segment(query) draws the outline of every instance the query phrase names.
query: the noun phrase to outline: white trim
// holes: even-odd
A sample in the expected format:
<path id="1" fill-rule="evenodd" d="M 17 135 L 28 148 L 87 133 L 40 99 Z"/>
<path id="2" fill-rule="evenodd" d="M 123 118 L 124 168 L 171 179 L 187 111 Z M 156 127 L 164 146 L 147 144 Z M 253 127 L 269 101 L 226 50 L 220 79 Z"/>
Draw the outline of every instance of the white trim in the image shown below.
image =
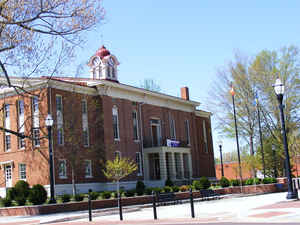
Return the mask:
<path id="1" fill-rule="evenodd" d="M 196 110 L 195 112 L 196 116 L 208 118 L 210 118 L 212 114 L 213 113 L 201 110 Z"/>

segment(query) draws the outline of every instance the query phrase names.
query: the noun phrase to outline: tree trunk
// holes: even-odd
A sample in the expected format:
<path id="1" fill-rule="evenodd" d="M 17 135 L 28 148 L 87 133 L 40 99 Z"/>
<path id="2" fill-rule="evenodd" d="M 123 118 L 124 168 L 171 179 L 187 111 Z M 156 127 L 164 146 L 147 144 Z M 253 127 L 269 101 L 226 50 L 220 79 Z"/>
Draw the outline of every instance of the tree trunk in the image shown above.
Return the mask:
<path id="1" fill-rule="evenodd" d="M 72 170 L 71 168 L 72 174 L 72 188 L 73 196 L 77 195 L 76 194 L 76 189 L 75 178 L 75 174 L 73 166 L 72 165 Z"/>

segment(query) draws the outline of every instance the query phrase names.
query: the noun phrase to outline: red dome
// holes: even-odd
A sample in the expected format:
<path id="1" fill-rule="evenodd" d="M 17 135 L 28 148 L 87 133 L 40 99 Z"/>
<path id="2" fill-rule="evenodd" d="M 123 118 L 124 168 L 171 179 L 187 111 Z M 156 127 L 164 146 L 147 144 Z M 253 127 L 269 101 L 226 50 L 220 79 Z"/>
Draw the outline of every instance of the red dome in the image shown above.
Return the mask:
<path id="1" fill-rule="evenodd" d="M 104 47 L 106 46 L 103 46 L 99 49 L 98 50 L 96 53 L 96 56 L 98 56 L 102 59 L 106 56 L 110 55 L 110 52 Z"/>

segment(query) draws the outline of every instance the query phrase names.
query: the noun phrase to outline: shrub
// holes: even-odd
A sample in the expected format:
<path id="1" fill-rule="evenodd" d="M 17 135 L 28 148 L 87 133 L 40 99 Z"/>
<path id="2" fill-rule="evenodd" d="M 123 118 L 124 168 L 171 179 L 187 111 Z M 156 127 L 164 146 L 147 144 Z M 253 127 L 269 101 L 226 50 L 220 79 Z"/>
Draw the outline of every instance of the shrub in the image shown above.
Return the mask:
<path id="1" fill-rule="evenodd" d="M 246 180 L 245 184 L 248 185 L 253 185 L 254 181 L 253 178 L 250 178 Z"/>
<path id="2" fill-rule="evenodd" d="M 198 180 L 194 180 L 192 183 L 193 187 L 197 190 L 200 190 L 201 189 L 200 185 L 200 181 Z"/>
<path id="3" fill-rule="evenodd" d="M 167 193 L 172 192 L 172 187 L 168 186 L 165 186 L 164 188 L 164 192 Z"/>
<path id="4" fill-rule="evenodd" d="M 82 194 L 77 194 L 74 196 L 74 200 L 78 202 L 81 201 L 83 201 L 84 197 L 84 195 Z"/>
<path id="5" fill-rule="evenodd" d="M 111 198 L 111 194 L 113 194 L 109 191 L 105 191 L 101 193 L 102 200 L 103 199 L 110 199 Z"/>
<path id="6" fill-rule="evenodd" d="M 16 184 L 14 188 L 15 188 L 17 196 L 22 197 L 26 199 L 28 197 L 30 190 L 29 185 L 26 181 L 20 180 L 16 183 Z"/>
<path id="7" fill-rule="evenodd" d="M 150 187 L 145 189 L 145 194 L 148 195 L 152 195 L 153 188 Z"/>
<path id="8" fill-rule="evenodd" d="M 236 179 L 233 179 L 230 181 L 232 187 L 233 186 L 239 186 L 240 184 L 240 180 Z"/>
<path id="9" fill-rule="evenodd" d="M 154 187 L 153 190 L 153 191 L 157 193 L 161 193 L 162 192 L 162 188 L 158 187 Z"/>
<path id="10" fill-rule="evenodd" d="M 188 186 L 186 185 L 181 185 L 183 186 L 179 186 L 181 187 L 179 188 L 181 192 L 185 192 L 189 190 Z"/>
<path id="11" fill-rule="evenodd" d="M 62 202 L 65 203 L 70 202 L 71 198 L 71 195 L 69 194 L 63 194 L 61 197 Z"/>
<path id="12" fill-rule="evenodd" d="M 262 182 L 264 184 L 266 184 L 277 183 L 277 179 L 272 177 L 267 177 L 263 179 Z"/>
<path id="13" fill-rule="evenodd" d="M 173 192 L 179 192 L 180 188 L 177 186 L 173 186 L 172 189 L 173 187 Z"/>
<path id="14" fill-rule="evenodd" d="M 199 181 L 200 181 L 200 185 L 201 189 L 208 189 L 211 185 L 211 184 L 208 178 L 206 177 L 201 177 Z"/>
<path id="15" fill-rule="evenodd" d="M 7 192 L 7 198 L 12 199 L 10 200 L 14 200 L 17 195 L 17 192 L 15 188 L 13 187 L 11 188 L 9 188 Z"/>
<path id="16" fill-rule="evenodd" d="M 2 198 L 0 201 L 2 206 L 4 207 L 8 207 L 12 205 L 12 200 L 10 198 L 6 197 L 7 198 Z"/>
<path id="17" fill-rule="evenodd" d="M 253 180 L 254 184 L 261 184 L 261 179 L 257 178 L 254 178 Z"/>
<path id="18" fill-rule="evenodd" d="M 24 206 L 26 202 L 26 200 L 25 196 L 23 196 L 19 195 L 21 196 L 16 196 L 14 200 L 16 201 L 19 206 Z"/>
<path id="19" fill-rule="evenodd" d="M 95 200 L 101 195 L 97 192 L 91 192 L 89 193 L 91 200 Z"/>
<path id="20" fill-rule="evenodd" d="M 170 187 L 174 186 L 174 182 L 173 184 L 172 180 L 168 179 L 165 181 L 165 186 L 169 186 Z"/>
<path id="21" fill-rule="evenodd" d="M 229 187 L 230 186 L 230 182 L 229 181 L 226 177 L 223 176 L 220 180 L 220 183 L 221 187 L 225 188 L 223 187 Z"/>
<path id="22" fill-rule="evenodd" d="M 137 181 L 136 186 L 136 192 L 138 196 L 140 196 L 144 194 L 145 190 L 145 183 L 144 185 L 143 181 Z"/>
<path id="23" fill-rule="evenodd" d="M 130 189 L 132 190 L 126 190 L 124 194 L 125 194 L 126 197 L 133 197 L 135 195 L 136 191 L 135 189 Z"/>
<path id="24" fill-rule="evenodd" d="M 47 199 L 47 193 L 45 189 L 42 185 L 38 184 L 35 184 L 31 189 L 28 197 L 29 201 L 35 205 L 37 205 L 45 203 Z"/>

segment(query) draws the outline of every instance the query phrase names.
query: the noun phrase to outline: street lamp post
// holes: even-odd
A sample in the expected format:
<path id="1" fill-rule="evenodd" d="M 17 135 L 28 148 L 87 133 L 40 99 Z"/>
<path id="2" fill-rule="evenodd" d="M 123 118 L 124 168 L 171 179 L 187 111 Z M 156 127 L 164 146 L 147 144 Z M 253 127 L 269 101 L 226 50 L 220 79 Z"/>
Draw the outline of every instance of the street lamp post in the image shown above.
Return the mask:
<path id="1" fill-rule="evenodd" d="M 53 120 L 51 114 L 48 114 L 45 120 L 45 123 L 47 127 L 48 131 L 49 155 L 49 159 L 50 177 L 50 199 L 49 203 L 56 203 L 56 201 L 54 195 L 54 182 L 53 165 L 53 158 L 52 141 L 52 135 L 51 131 L 53 124 Z"/>
<path id="2" fill-rule="evenodd" d="M 290 166 L 290 160 L 289 156 L 287 139 L 285 125 L 284 113 L 283 109 L 284 107 L 282 103 L 283 99 L 284 90 L 284 86 L 280 79 L 278 78 L 273 86 L 276 94 L 277 95 L 277 99 L 279 103 L 280 114 L 281 120 L 282 131 L 284 148 L 285 152 L 285 162 L 286 174 L 288 182 L 288 190 L 287 199 L 298 199 L 298 195 L 297 190 L 294 190 L 292 183 L 291 171 Z"/>
<path id="3" fill-rule="evenodd" d="M 223 166 L 222 151 L 222 143 L 223 145 L 222 140 L 219 140 L 218 142 L 220 153 L 221 167 L 221 174 L 223 178 L 224 176 L 224 170 Z"/>

